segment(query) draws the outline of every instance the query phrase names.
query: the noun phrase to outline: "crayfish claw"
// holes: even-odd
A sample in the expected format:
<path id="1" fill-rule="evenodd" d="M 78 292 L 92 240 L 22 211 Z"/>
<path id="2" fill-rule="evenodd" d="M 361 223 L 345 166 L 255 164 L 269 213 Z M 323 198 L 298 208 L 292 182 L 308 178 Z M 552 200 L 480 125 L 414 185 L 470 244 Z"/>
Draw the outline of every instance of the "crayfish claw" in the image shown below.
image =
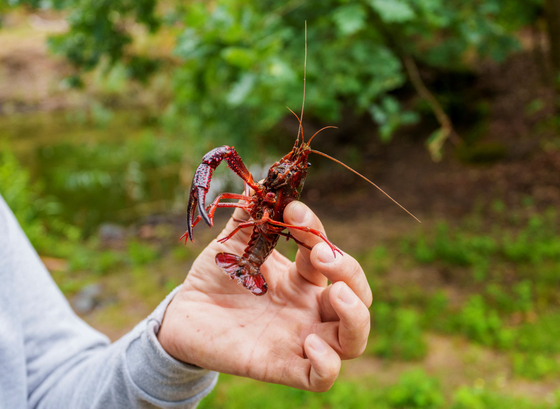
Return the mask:
<path id="1" fill-rule="evenodd" d="M 184 236 L 186 242 L 189 237 L 193 242 L 193 227 L 195 210 L 197 206 L 198 201 L 194 189 L 191 189 L 190 195 L 187 207 L 187 230 Z"/>
<path id="2" fill-rule="evenodd" d="M 198 201 L 198 207 L 199 213 L 203 220 L 211 227 L 213 226 L 213 222 L 208 215 L 205 210 L 205 201 L 206 193 L 207 193 L 205 189 L 201 187 L 197 187 Z"/>

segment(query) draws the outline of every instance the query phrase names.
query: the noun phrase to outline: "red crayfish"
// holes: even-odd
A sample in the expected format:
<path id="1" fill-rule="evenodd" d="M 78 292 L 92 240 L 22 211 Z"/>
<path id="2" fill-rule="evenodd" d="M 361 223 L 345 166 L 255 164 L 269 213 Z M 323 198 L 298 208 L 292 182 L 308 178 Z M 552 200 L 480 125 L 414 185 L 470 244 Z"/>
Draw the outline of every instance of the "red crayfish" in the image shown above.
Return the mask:
<path id="1" fill-rule="evenodd" d="M 213 215 L 217 208 L 234 207 L 245 209 L 250 214 L 250 219 L 239 224 L 229 235 L 219 240 L 222 244 L 236 234 L 240 229 L 252 227 L 253 231 L 248 244 L 242 256 L 221 252 L 216 255 L 216 264 L 233 279 L 237 279 L 244 287 L 256 295 L 264 295 L 267 291 L 267 284 L 259 269 L 275 247 L 280 236 L 293 239 L 299 244 L 310 249 L 310 247 L 283 231 L 288 228 L 305 231 L 320 237 L 328 244 L 336 256 L 336 252 L 343 253 L 331 243 L 323 233 L 309 227 L 295 226 L 284 223 L 283 214 L 285 207 L 292 201 L 299 199 L 309 167 L 308 156 L 311 152 L 324 156 L 339 163 L 366 180 L 377 188 L 406 211 L 411 214 L 370 180 L 339 161 L 323 153 L 310 148 L 311 141 L 321 130 L 336 127 L 330 126 L 320 129 L 306 143 L 300 118 L 294 113 L 298 119 L 302 136 L 301 145 L 298 137 L 291 152 L 271 166 L 265 179 L 261 182 L 256 182 L 234 148 L 226 145 L 212 150 L 204 156 L 194 175 L 187 208 L 187 230 L 180 240 L 192 238 L 193 228 L 202 218 L 209 226 L 213 226 Z M 246 194 L 221 193 L 209 206 L 205 208 L 205 198 L 208 191 L 213 172 L 224 159 L 229 168 L 245 181 L 246 187 Z M 234 199 L 242 201 L 237 203 L 220 203 L 224 199 Z M 195 220 L 194 217 L 197 206 L 199 214 Z M 250 197 L 248 187 L 255 191 Z"/>

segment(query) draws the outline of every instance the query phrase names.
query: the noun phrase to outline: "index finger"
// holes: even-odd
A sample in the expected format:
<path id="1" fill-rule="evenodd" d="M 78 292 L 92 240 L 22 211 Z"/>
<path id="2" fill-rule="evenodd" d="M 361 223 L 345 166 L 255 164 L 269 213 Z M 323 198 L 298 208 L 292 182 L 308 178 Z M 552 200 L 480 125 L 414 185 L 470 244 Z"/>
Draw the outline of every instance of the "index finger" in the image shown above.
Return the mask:
<path id="1" fill-rule="evenodd" d="M 326 277 L 333 283 L 340 281 L 344 281 L 369 309 L 372 302 L 372 292 L 364 272 L 360 264 L 352 257 L 346 253 L 341 257 L 340 256 L 334 257 L 329 247 L 325 244 L 320 243 L 314 247 L 310 255 L 311 264 L 322 274 Z M 324 300 L 328 298 L 329 287 L 324 292 Z"/>
<path id="2" fill-rule="evenodd" d="M 288 224 L 295 227 L 288 227 L 290 236 L 298 243 L 299 250 L 296 256 L 295 265 L 297 273 L 312 283 L 321 286 L 326 286 L 327 280 L 325 276 L 320 273 L 310 261 L 310 249 L 326 239 L 326 235 L 323 225 L 317 216 L 304 204 L 298 201 L 294 201 L 289 204 L 284 211 L 284 221 Z M 301 230 L 302 227 L 310 228 L 309 232 Z M 313 234 L 314 231 L 321 234 Z"/>

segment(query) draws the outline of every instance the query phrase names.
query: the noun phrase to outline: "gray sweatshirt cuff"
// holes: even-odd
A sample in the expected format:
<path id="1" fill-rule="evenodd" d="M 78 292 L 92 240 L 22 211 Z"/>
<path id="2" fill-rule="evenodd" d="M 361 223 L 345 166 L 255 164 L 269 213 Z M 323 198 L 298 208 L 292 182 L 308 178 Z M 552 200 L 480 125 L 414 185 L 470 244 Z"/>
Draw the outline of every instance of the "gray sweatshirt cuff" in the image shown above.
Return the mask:
<path id="1" fill-rule="evenodd" d="M 211 391 L 217 381 L 217 373 L 184 363 L 173 358 L 162 348 L 156 336 L 161 325 L 166 308 L 180 287 L 171 292 L 167 297 L 144 322 L 137 337 L 130 344 L 126 353 L 126 367 L 128 371 L 128 379 L 134 388 L 149 402 L 157 406 L 166 407 L 181 407 L 188 406 L 192 402 L 193 406 Z"/>

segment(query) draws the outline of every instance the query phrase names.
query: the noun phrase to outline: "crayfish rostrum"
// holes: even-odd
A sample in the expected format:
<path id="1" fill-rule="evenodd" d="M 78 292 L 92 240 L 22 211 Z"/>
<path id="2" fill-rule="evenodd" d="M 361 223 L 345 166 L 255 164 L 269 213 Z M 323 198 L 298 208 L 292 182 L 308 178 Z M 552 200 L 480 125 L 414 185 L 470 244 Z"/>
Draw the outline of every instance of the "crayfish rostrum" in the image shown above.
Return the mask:
<path id="1" fill-rule="evenodd" d="M 309 167 L 308 155 L 313 152 L 338 162 L 374 185 L 390 198 L 385 192 L 367 178 L 335 159 L 323 153 L 310 148 L 310 143 L 317 133 L 326 128 L 336 128 L 329 126 L 321 129 L 305 142 L 301 121 L 298 117 L 302 139 L 300 144 L 299 135 L 291 151 L 271 166 L 265 179 L 261 182 L 256 182 L 234 148 L 226 145 L 212 150 L 204 156 L 194 175 L 187 208 L 187 230 L 180 240 L 192 238 L 193 228 L 202 218 L 209 226 L 213 226 L 213 215 L 217 208 L 234 207 L 246 209 L 250 216 L 249 220 L 242 222 L 227 236 L 218 241 L 224 243 L 236 234 L 239 230 L 252 227 L 252 235 L 242 256 L 221 252 L 216 255 L 216 264 L 233 279 L 237 279 L 244 287 L 256 295 L 264 295 L 267 291 L 267 284 L 259 269 L 275 247 L 280 236 L 293 239 L 299 244 L 310 249 L 310 247 L 296 239 L 284 230 L 290 228 L 305 231 L 320 237 L 328 244 L 336 256 L 336 252 L 343 253 L 331 243 L 323 233 L 309 227 L 295 226 L 284 223 L 283 216 L 284 210 L 289 203 L 299 199 Z M 242 178 L 246 185 L 245 194 L 221 193 L 209 206 L 205 208 L 205 198 L 208 191 L 213 172 L 224 159 L 229 168 Z M 236 199 L 238 203 L 222 203 L 222 199 Z M 194 216 L 197 206 L 199 214 L 195 220 Z M 249 196 L 250 187 L 254 192 Z"/>

